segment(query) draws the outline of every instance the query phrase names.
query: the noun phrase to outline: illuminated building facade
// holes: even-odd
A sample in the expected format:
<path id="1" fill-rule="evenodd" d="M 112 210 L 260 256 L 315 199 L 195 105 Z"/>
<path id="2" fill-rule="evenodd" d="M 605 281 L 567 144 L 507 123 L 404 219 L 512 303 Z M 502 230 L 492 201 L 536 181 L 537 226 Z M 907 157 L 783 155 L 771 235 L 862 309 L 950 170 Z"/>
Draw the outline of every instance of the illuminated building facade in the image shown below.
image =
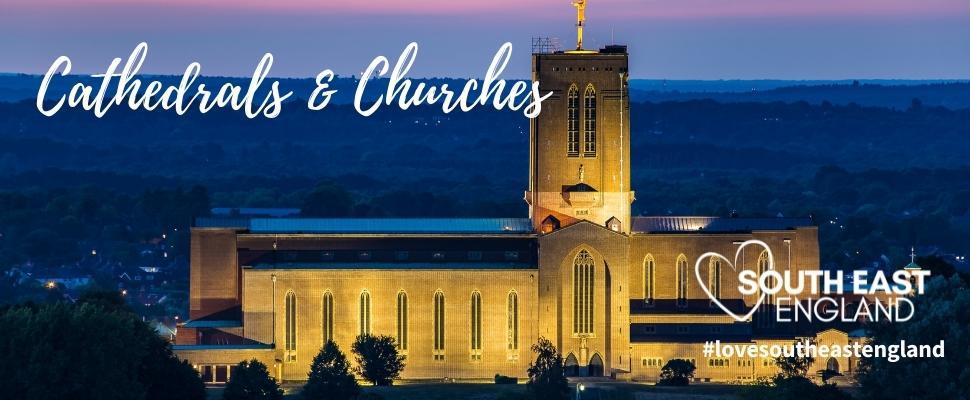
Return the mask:
<path id="1" fill-rule="evenodd" d="M 541 337 L 549 338 L 564 355 L 568 375 L 654 381 L 667 360 L 679 358 L 695 361 L 697 380 L 742 381 L 777 373 L 769 359 L 707 359 L 700 353 L 704 341 L 719 339 L 725 343 L 790 343 L 800 333 L 770 323 L 769 307 L 746 322 L 736 322 L 713 304 L 700 287 L 694 271 L 697 258 L 709 250 L 732 256 L 742 241 L 756 238 L 768 244 L 775 255 L 776 269 L 793 271 L 819 268 L 817 229 L 810 220 L 796 218 L 634 217 L 629 209 L 635 198 L 630 182 L 631 161 L 627 47 L 614 45 L 587 51 L 579 45 L 577 50 L 537 52 L 532 57 L 533 77 L 551 97 L 543 103 L 543 113 L 531 122 L 529 177 L 525 199 L 530 209 L 528 218 L 492 219 L 304 219 L 290 218 L 202 219 L 192 231 L 190 318 L 178 331 L 176 353 L 195 364 L 210 382 L 224 381 L 231 372 L 225 367 L 253 357 L 266 363 L 282 381 L 306 380 L 311 360 L 326 340 L 333 340 L 347 353 L 359 333 L 392 335 L 407 358 L 402 379 L 491 379 L 497 374 L 524 377 L 532 356 L 529 347 Z M 697 274 L 726 306 L 739 312 L 753 305 L 755 298 L 738 293 L 737 273 L 727 265 L 704 261 Z M 736 268 L 759 269 L 765 261 L 763 252 L 745 249 Z M 848 343 L 855 339 L 837 330 L 811 334 L 820 343 Z M 849 359 L 816 360 L 819 369 L 833 366 L 845 373 L 855 367 Z"/>

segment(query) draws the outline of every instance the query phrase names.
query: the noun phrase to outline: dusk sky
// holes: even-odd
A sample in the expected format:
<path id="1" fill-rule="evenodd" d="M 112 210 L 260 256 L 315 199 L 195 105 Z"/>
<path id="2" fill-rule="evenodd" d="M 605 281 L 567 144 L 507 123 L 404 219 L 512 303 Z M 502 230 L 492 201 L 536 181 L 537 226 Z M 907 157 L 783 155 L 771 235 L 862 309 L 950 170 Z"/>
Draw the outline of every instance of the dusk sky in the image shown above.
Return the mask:
<path id="1" fill-rule="evenodd" d="M 417 41 L 421 47 L 412 76 L 481 77 L 494 52 L 506 40 L 515 46 L 507 77 L 527 78 L 531 36 L 557 36 L 565 48 L 574 44 L 574 10 L 568 0 L 371 0 L 367 1 L 255 0 L 0 0 L 0 72 L 44 73 L 54 59 L 63 54 L 73 58 L 75 73 L 100 73 L 114 57 L 126 57 L 138 42 L 147 41 L 151 49 L 142 73 L 180 74 L 190 61 L 201 61 L 204 75 L 249 75 L 263 52 L 272 52 L 276 58 L 271 76 L 309 77 L 328 67 L 343 75 L 358 73 L 378 54 L 394 59 L 409 41 Z M 970 0 L 588 0 L 586 48 L 614 42 L 630 45 L 633 78 L 700 79 L 846 79 L 851 78 L 970 79 Z"/>

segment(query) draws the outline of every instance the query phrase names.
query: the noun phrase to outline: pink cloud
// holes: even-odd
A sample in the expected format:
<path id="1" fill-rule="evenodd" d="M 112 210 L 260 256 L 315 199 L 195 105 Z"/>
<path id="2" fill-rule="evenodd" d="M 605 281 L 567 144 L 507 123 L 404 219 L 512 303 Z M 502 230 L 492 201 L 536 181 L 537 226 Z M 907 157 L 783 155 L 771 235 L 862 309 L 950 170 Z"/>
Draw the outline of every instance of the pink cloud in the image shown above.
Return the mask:
<path id="1" fill-rule="evenodd" d="M 496 14 L 501 15 L 523 13 L 527 16 L 539 19 L 571 13 L 570 0 L 354 0 L 332 1 L 308 0 L 278 0 L 270 2 L 262 0 L 8 0 L 8 7 L 34 10 L 55 7 L 70 9 L 89 7 L 125 8 L 130 7 L 157 6 L 231 11 L 312 12 L 327 14 L 410 15 Z M 592 15 L 616 18 L 695 18 L 785 16 L 936 15 L 941 16 L 970 13 L 970 2 L 963 0 L 588 0 L 588 12 Z"/>

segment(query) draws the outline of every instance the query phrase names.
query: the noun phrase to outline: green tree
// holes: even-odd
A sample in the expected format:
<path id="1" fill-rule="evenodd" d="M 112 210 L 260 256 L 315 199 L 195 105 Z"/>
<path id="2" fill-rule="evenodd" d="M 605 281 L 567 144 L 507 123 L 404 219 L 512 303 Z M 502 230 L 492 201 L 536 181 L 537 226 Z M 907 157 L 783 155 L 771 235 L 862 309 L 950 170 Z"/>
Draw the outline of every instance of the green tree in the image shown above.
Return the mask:
<path id="1" fill-rule="evenodd" d="M 809 356 L 800 357 L 796 355 L 790 356 L 792 357 L 780 356 L 774 359 L 775 364 L 779 369 L 781 378 L 806 377 L 807 374 L 810 367 L 814 361 L 814 358 Z"/>
<path id="2" fill-rule="evenodd" d="M 321 182 L 304 197 L 303 204 L 301 210 L 302 215 L 316 217 L 346 217 L 352 214 L 354 205 L 354 201 L 350 193 L 343 188 L 331 182 Z"/>
<path id="3" fill-rule="evenodd" d="M 146 389 L 145 400 L 195 399 L 201 400 L 206 398 L 205 387 L 199 376 L 198 372 L 187 361 L 178 359 L 171 353 L 169 345 L 163 338 L 156 336 L 149 347 L 148 358 L 157 361 L 142 363 L 139 372 L 140 378 Z"/>
<path id="4" fill-rule="evenodd" d="M 120 292 L 116 290 L 104 290 L 96 288 L 84 292 L 78 297 L 77 304 L 90 304 L 99 306 L 108 311 L 118 311 L 131 312 L 130 308 L 126 303 Z"/>
<path id="5" fill-rule="evenodd" d="M 829 384 L 817 385 L 809 379 L 803 376 L 784 377 L 780 374 L 771 380 L 758 382 L 752 385 L 742 387 L 738 393 L 740 398 L 746 400 L 816 400 L 820 399 L 829 400 L 852 400 L 851 396 L 834 385 Z"/>
<path id="6" fill-rule="evenodd" d="M 940 256 L 934 255 L 929 255 L 931 256 L 917 257 L 914 262 L 919 265 L 922 269 L 930 271 L 931 277 L 942 276 L 947 278 L 953 275 L 956 271 L 955 267 Z"/>
<path id="7" fill-rule="evenodd" d="M 889 323 L 869 324 L 869 334 L 872 345 L 898 345 L 904 339 L 907 345 L 939 345 L 945 338 L 944 357 L 901 358 L 894 363 L 883 357 L 862 358 L 857 378 L 860 385 L 860 397 L 864 399 L 883 399 L 888 400 L 921 398 L 933 400 L 970 398 L 970 375 L 966 367 L 970 361 L 970 307 L 970 294 L 964 281 L 955 275 L 949 278 L 935 277 L 928 282 L 924 294 L 913 297 L 915 312 L 910 321 Z"/>
<path id="8" fill-rule="evenodd" d="M 360 391 L 359 385 L 351 372 L 347 358 L 333 341 L 328 341 L 314 358 L 311 367 L 306 385 L 302 389 L 302 397 L 307 400 L 346 400 L 356 398 Z"/>
<path id="9" fill-rule="evenodd" d="M 0 386 L 3 390 L 3 398 L 12 400 L 23 399 L 142 399 L 153 400 L 167 398 L 205 400 L 204 386 L 192 367 L 180 361 L 172 354 L 169 344 L 157 336 L 152 328 L 130 312 L 87 302 L 72 304 L 59 302 L 38 306 L 34 305 L 14 306 L 0 310 L 0 331 L 5 336 L 0 342 Z"/>
<path id="10" fill-rule="evenodd" d="M 405 356 L 399 354 L 393 337 L 387 336 L 359 335 L 354 343 L 352 349 L 355 354 L 358 366 L 356 370 L 363 377 L 377 386 L 391 386 L 394 379 L 398 378 L 405 365 Z"/>
<path id="11" fill-rule="evenodd" d="M 696 367 L 689 361 L 682 359 L 670 359 L 662 368 L 657 385 L 680 386 L 687 386 L 693 378 Z"/>
<path id="12" fill-rule="evenodd" d="M 816 399 L 837 400 L 850 400 L 851 396 L 834 385 L 825 383 L 818 385 L 807 377 L 808 370 L 814 361 L 813 357 L 800 357 L 796 355 L 791 357 L 779 356 L 774 361 L 780 372 L 769 381 L 761 381 L 750 387 L 745 388 L 740 392 L 742 399 L 753 400 L 812 400 Z"/>
<path id="13" fill-rule="evenodd" d="M 271 377 L 265 364 L 255 359 L 248 361 L 243 361 L 236 365 L 235 369 L 233 370 L 229 381 L 226 385 L 223 394 L 223 400 L 282 400 L 283 396 L 283 392 L 278 383 Z"/>
<path id="14" fill-rule="evenodd" d="M 538 400 L 551 399 L 568 399 L 569 393 L 568 382 L 564 375 L 563 358 L 559 352 L 550 340 L 540 337 L 537 343 L 533 344 L 531 349 L 536 355 L 536 359 L 528 368 L 529 379 L 527 383 L 528 393 L 534 398 Z"/>

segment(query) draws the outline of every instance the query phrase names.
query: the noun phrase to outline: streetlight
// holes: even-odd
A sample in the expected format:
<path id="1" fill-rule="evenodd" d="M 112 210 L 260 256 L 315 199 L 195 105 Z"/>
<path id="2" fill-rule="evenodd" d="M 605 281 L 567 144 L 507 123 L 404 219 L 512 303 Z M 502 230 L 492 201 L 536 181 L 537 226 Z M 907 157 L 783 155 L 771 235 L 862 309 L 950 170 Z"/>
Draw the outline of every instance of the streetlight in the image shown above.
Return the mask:
<path id="1" fill-rule="evenodd" d="M 581 391 L 582 393 L 585 389 L 585 387 L 582 383 L 578 383 L 576 389 L 576 400 L 580 400 L 581 396 Z"/>

